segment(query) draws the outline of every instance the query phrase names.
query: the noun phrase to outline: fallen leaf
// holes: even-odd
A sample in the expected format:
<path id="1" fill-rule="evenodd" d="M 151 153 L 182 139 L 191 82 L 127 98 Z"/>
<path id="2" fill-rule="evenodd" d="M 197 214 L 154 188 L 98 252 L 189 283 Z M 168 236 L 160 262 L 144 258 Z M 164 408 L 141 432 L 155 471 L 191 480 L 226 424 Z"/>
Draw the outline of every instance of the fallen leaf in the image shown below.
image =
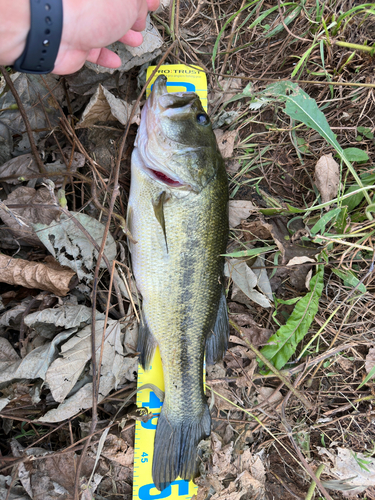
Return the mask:
<path id="1" fill-rule="evenodd" d="M 375 459 L 347 448 L 337 448 L 336 453 L 332 450 L 318 447 L 318 451 L 321 456 L 328 456 L 334 466 L 326 464 L 325 473 L 331 474 L 339 480 L 324 481 L 323 485 L 335 490 L 347 490 L 353 493 L 358 494 L 364 492 L 367 488 L 375 486 Z"/>
<path id="2" fill-rule="evenodd" d="M 233 441 L 227 445 L 223 446 L 222 441 L 218 434 L 212 431 L 211 435 L 212 451 L 212 472 L 221 482 L 229 474 L 236 476 L 236 467 L 232 464 L 233 450 Z"/>
<path id="3" fill-rule="evenodd" d="M 61 357 L 55 360 L 49 367 L 46 374 L 46 381 L 48 384 L 55 401 L 62 403 L 73 388 L 84 369 L 86 364 L 91 358 L 91 342 L 92 328 L 89 324 L 81 330 L 62 345 L 60 353 Z M 121 330 L 121 326 L 118 321 L 112 320 L 108 320 L 106 327 L 104 320 L 97 320 L 95 326 L 95 341 L 97 362 L 99 362 L 104 327 L 105 328 L 102 358 L 101 372 L 103 375 L 112 374 L 115 378 L 115 389 L 119 381 L 118 377 L 123 359 L 124 354 L 122 345 L 120 341 Z"/>
<path id="4" fill-rule="evenodd" d="M 63 213 L 59 222 L 55 222 L 42 224 L 34 224 L 33 228 L 43 244 L 61 265 L 69 267 L 75 271 L 80 281 L 82 280 L 91 281 L 93 277 L 93 271 L 96 264 L 97 252 L 90 240 L 85 235 L 81 228 L 76 225 L 73 219 L 76 219 L 80 225 L 84 227 L 88 234 L 96 241 L 98 246 L 101 247 L 102 239 L 104 234 L 105 226 L 94 218 L 82 213 L 70 212 L 69 217 Z M 104 249 L 104 253 L 109 261 L 112 262 L 116 255 L 116 244 L 112 236 L 108 234 Z M 100 267 L 107 267 L 103 259 L 101 259 Z"/>
<path id="5" fill-rule="evenodd" d="M 262 222 L 265 227 L 269 230 L 282 256 L 282 264 L 284 265 L 295 257 L 307 256 L 311 258 L 320 252 L 321 250 L 316 244 L 309 242 L 304 242 L 303 245 L 296 242 L 293 242 L 286 224 L 286 220 L 282 217 L 277 216 L 269 219 L 269 222 Z"/>
<path id="6" fill-rule="evenodd" d="M 374 368 L 375 364 L 375 348 L 370 348 L 367 355 L 366 354 L 365 367 L 366 373 L 370 373 Z M 375 373 L 374 373 L 372 378 L 374 378 L 375 377 Z"/>
<path id="7" fill-rule="evenodd" d="M 49 94 L 51 87 L 57 100 L 62 104 L 64 100 L 64 91 L 62 85 L 58 84 L 58 75 L 47 74 L 43 77 L 47 84 L 45 86 L 43 81 L 38 75 L 21 73 L 14 73 L 11 77 L 13 81 L 16 91 L 22 103 L 28 118 L 35 142 L 38 143 L 40 138 L 44 137 L 55 127 L 59 125 L 60 112 L 53 99 Z M 2 109 L 1 118 L 1 122 L 10 129 L 12 136 L 22 136 L 20 141 L 16 143 L 13 152 L 14 156 L 30 152 L 31 148 L 24 120 L 19 110 L 12 92 L 9 90 L 3 94 L 0 91 L 0 109 Z M 47 110 L 48 121 L 46 117 Z"/>
<path id="8" fill-rule="evenodd" d="M 0 326 L 11 326 L 15 329 L 20 327 L 21 319 L 31 300 L 32 300 L 29 296 L 19 304 L 1 314 L 0 319 Z"/>
<path id="9" fill-rule="evenodd" d="M 258 282 L 258 279 L 254 272 L 247 266 L 246 262 L 236 259 L 230 259 L 226 262 L 224 270 L 225 276 L 230 277 L 236 287 L 233 286 L 232 297 L 232 301 L 237 294 L 239 289 L 250 299 L 260 305 L 267 308 L 272 306 L 266 296 L 254 289 Z"/>
<path id="10" fill-rule="evenodd" d="M 7 162 L 0 166 L 0 180 L 8 184 L 15 185 L 30 179 L 36 181 L 38 177 L 41 178 L 46 175 L 40 172 L 37 163 L 34 158 L 33 154 L 25 154 L 13 158 Z M 54 154 L 55 158 L 54 162 L 46 163 L 44 166 L 49 176 L 54 182 L 56 187 L 60 187 L 63 181 L 63 177 L 57 174 L 67 172 L 67 168 L 65 164 L 69 165 L 69 172 L 75 172 L 84 165 L 85 161 L 84 155 L 78 152 L 74 152 L 73 158 L 71 158 L 71 148 L 67 148 L 63 150 L 65 158 L 67 164 L 63 160 L 60 153 Z"/>
<path id="11" fill-rule="evenodd" d="M 26 493 L 23 487 L 15 482 L 13 476 L 6 476 L 0 475 L 0 500 L 6 499 L 11 500 L 30 500 L 30 496 L 26 494 Z"/>
<path id="12" fill-rule="evenodd" d="M 56 333 L 57 329 L 64 327 L 64 329 L 68 329 L 76 327 L 82 327 L 87 324 L 91 324 L 92 318 L 92 309 L 86 306 L 67 303 L 57 307 L 44 309 L 27 315 L 24 319 L 25 324 L 34 330 L 39 334 L 47 338 L 52 338 Z M 106 317 L 104 314 L 97 311 L 96 314 L 96 320 L 102 320 Z"/>
<path id="13" fill-rule="evenodd" d="M 227 172 L 232 173 L 230 174 L 236 173 L 239 169 L 241 165 L 238 159 L 230 159 L 232 160 L 227 160 L 225 163 Z"/>
<path id="14" fill-rule="evenodd" d="M 321 195 L 322 203 L 325 203 L 335 198 L 336 198 L 338 190 L 340 180 L 339 171 L 340 168 L 337 162 L 333 159 L 332 154 L 327 155 L 323 155 L 318 161 L 315 168 L 315 182 L 318 189 Z"/>
<path id="15" fill-rule="evenodd" d="M 79 460 L 79 456 L 72 452 L 61 454 L 46 451 L 42 448 L 36 447 L 25 449 L 14 439 L 11 443 L 13 456 L 23 459 L 17 471 L 19 480 L 32 499 L 55 500 L 68 499 L 73 498 L 75 486 L 75 475 L 71 472 L 76 470 Z M 90 476 L 94 466 L 94 459 L 89 457 L 85 457 L 85 462 L 82 466 L 80 479 L 87 481 Z M 96 474 L 88 489 L 94 493 L 103 476 Z M 39 457 L 35 461 L 33 457 Z M 31 459 L 24 459 L 29 456 Z"/>
<path id="16" fill-rule="evenodd" d="M 238 226 L 242 221 L 248 218 L 250 214 L 255 208 L 251 201 L 241 200 L 229 200 L 229 223 L 230 227 L 234 228 Z"/>
<path id="17" fill-rule="evenodd" d="M 120 98 L 116 98 L 113 94 L 100 84 L 94 95 L 91 98 L 82 115 L 81 119 L 76 126 L 76 128 L 87 128 L 99 122 L 118 121 L 123 125 L 127 124 L 131 114 L 133 106 L 129 104 Z M 140 120 L 140 111 L 138 107 L 133 117 L 131 123 L 135 123 L 139 124 Z"/>
<path id="18" fill-rule="evenodd" d="M 316 261 L 313 259 L 309 257 L 305 256 L 299 256 L 301 257 L 296 256 L 289 260 L 289 261 L 286 266 L 290 266 L 303 264 L 309 262 L 315 263 Z"/>
<path id="19" fill-rule="evenodd" d="M 220 129 L 213 130 L 214 131 L 219 149 L 222 155 L 224 159 L 229 158 L 233 155 L 234 144 L 237 133 L 237 131 L 228 131 L 224 132 Z"/>
<path id="20" fill-rule="evenodd" d="M 0 216 L 3 221 L 10 229 L 15 237 L 24 240 L 32 245 L 41 246 L 41 243 L 33 228 L 33 224 L 41 222 L 48 225 L 59 217 L 60 212 L 58 208 L 55 208 L 55 202 L 52 198 L 50 192 L 45 188 L 36 189 L 23 186 L 17 188 L 8 195 L 7 199 L 4 203 L 7 207 L 9 204 L 9 210 L 0 207 Z M 23 208 L 14 208 L 10 205 L 23 205 Z M 51 205 L 48 207 L 42 207 L 36 205 Z"/>
<path id="21" fill-rule="evenodd" d="M 93 383 L 87 383 L 74 394 L 68 398 L 55 409 L 49 411 L 43 416 L 36 421 L 43 422 L 50 422 L 50 423 L 63 421 L 72 417 L 81 411 L 92 407 L 92 399 Z M 100 381 L 98 397 L 98 403 L 100 403 L 109 393 L 115 386 L 115 379 L 113 375 L 108 374 L 100 377 Z"/>
<path id="22" fill-rule="evenodd" d="M 250 221 L 244 220 L 241 225 L 241 230 L 243 231 L 244 237 L 246 241 L 259 240 L 259 239 L 264 240 L 271 239 L 272 237 L 270 230 L 259 220 L 254 221 Z"/>
<path id="23" fill-rule="evenodd" d="M 124 467 L 132 467 L 134 460 L 134 449 L 130 446 L 120 437 L 116 436 L 113 434 L 108 434 L 105 440 L 105 443 L 101 455 L 111 460 L 119 463 Z"/>
<path id="24" fill-rule="evenodd" d="M 223 384 L 216 384 L 211 388 L 216 392 L 213 394 L 214 400 L 214 406 L 219 410 L 235 410 L 235 407 L 229 402 L 231 401 L 237 405 L 237 401 L 236 401 L 232 391 L 230 391 L 226 382 L 221 383 Z M 209 400 L 209 405 L 212 397 L 212 393 L 211 392 Z"/>
<path id="25" fill-rule="evenodd" d="M 272 404 L 277 403 L 283 399 L 283 397 L 280 391 L 275 391 L 275 389 L 271 387 L 263 386 L 258 389 L 258 398 L 259 402 L 263 402 L 267 400 L 267 404 Z"/>
<path id="26" fill-rule="evenodd" d="M 252 269 L 254 273 L 257 277 L 257 285 L 260 291 L 263 292 L 270 301 L 273 302 L 273 295 L 271 287 L 266 268 L 264 262 L 264 257 L 258 256 L 253 265 L 252 264 Z"/>
<path id="27" fill-rule="evenodd" d="M 59 344 L 65 340 L 77 330 L 71 329 L 62 332 L 55 337 L 52 341 L 34 349 L 22 359 L 15 361 L 4 369 L 0 371 L 0 383 L 9 383 L 17 379 L 26 379 L 31 380 L 39 378 L 45 380 L 47 370 L 50 364 L 56 356 L 56 350 Z"/>
<path id="28" fill-rule="evenodd" d="M 312 269 L 310 269 L 307 274 L 306 277 L 305 281 L 305 285 L 306 289 L 309 289 L 310 281 L 312 277 Z"/>
<path id="29" fill-rule="evenodd" d="M 0 275 L 0 282 L 9 284 L 22 286 L 26 288 L 45 290 L 53 293 L 58 296 L 64 296 L 68 294 L 71 288 L 71 285 L 74 280 L 75 273 L 69 269 L 65 269 L 61 267 L 58 271 L 46 264 L 16 258 L 12 258 L 0 253 L 0 267 L 2 271 Z"/>

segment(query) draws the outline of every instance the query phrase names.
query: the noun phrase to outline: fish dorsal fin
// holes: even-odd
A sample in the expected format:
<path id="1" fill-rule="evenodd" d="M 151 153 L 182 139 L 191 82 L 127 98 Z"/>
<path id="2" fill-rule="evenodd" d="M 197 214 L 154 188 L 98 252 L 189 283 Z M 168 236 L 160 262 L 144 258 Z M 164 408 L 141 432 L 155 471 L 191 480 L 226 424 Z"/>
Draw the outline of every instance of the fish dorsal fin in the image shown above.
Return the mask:
<path id="1" fill-rule="evenodd" d="M 169 195 L 165 192 L 167 191 L 162 191 L 160 195 L 157 197 L 155 201 L 153 201 L 153 205 L 155 216 L 159 223 L 163 231 L 165 241 L 168 252 L 168 246 L 166 232 L 165 224 L 164 211 L 164 203 L 169 199 Z"/>
<path id="2" fill-rule="evenodd" d="M 219 302 L 218 310 L 213 330 L 206 339 L 206 364 L 211 365 L 220 360 L 224 358 L 223 357 L 228 345 L 229 333 L 229 323 L 226 300 L 225 294 L 223 288 Z"/>

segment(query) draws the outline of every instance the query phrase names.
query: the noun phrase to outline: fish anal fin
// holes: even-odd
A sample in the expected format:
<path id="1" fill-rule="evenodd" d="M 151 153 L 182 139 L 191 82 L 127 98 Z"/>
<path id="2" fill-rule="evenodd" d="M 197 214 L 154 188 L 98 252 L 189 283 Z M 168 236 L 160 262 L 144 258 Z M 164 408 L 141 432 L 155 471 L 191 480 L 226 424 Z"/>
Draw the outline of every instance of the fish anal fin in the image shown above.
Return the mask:
<path id="1" fill-rule="evenodd" d="M 227 309 L 226 298 L 223 289 L 220 299 L 215 323 L 212 331 L 207 338 L 206 343 L 206 364 L 211 365 L 222 359 L 228 346 L 229 332 L 229 322 Z"/>
<path id="2" fill-rule="evenodd" d="M 155 337 L 152 334 L 148 326 L 145 318 L 142 313 L 141 319 L 138 330 L 138 336 L 137 351 L 140 352 L 139 361 L 141 365 L 144 370 L 148 370 L 152 361 L 157 344 Z"/>

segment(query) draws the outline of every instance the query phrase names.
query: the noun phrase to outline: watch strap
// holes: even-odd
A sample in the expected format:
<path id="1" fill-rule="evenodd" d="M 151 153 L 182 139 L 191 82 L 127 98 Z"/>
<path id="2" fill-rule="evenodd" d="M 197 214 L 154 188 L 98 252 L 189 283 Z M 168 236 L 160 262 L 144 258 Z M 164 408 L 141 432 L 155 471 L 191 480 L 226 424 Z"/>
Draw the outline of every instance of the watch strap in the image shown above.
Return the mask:
<path id="1" fill-rule="evenodd" d="M 45 74 L 53 71 L 61 40 L 63 21 L 63 11 L 62 0 L 30 0 L 31 22 L 30 29 L 27 37 L 26 46 L 22 54 L 14 63 L 13 68 L 17 71 L 36 74 Z"/>

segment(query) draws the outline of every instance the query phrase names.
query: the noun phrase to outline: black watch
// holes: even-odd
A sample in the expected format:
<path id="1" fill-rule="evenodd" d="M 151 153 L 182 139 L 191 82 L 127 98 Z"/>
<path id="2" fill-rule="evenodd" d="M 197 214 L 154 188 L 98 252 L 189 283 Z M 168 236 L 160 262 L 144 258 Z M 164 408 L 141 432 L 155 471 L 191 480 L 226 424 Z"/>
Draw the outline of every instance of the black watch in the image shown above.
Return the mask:
<path id="1" fill-rule="evenodd" d="M 63 11 L 62 0 L 30 0 L 31 20 L 31 26 L 27 37 L 26 46 L 22 54 L 14 63 L 13 67 L 16 71 L 35 74 L 45 74 L 53 71 L 61 40 L 63 21 Z"/>

